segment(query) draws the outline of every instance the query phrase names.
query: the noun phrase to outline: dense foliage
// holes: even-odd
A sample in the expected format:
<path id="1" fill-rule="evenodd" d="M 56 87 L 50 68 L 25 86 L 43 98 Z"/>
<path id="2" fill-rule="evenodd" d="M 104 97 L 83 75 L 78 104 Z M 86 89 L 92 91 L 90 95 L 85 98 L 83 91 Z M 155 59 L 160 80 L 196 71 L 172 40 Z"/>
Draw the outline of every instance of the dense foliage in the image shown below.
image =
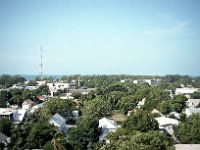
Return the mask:
<path id="1" fill-rule="evenodd" d="M 87 149 L 88 145 L 92 143 L 95 143 L 99 141 L 99 137 L 101 133 L 101 129 L 98 128 L 98 121 L 97 119 L 85 118 L 80 120 L 77 126 L 77 128 L 71 129 L 71 131 L 69 133 L 69 139 L 68 139 L 70 143 L 74 148 L 76 150 L 83 150 Z"/>
<path id="2" fill-rule="evenodd" d="M 158 124 L 156 120 L 154 119 L 153 115 L 147 113 L 142 111 L 138 111 L 136 112 L 132 112 L 131 114 L 123 124 L 122 127 L 130 132 L 135 131 L 133 130 L 137 131 L 146 132 L 152 130 L 158 130 L 159 128 L 158 129 Z"/>
<path id="3" fill-rule="evenodd" d="M 10 120 L 6 118 L 2 118 L 0 121 L 0 132 L 4 133 L 6 136 L 10 137 L 11 135 L 11 130 L 13 126 L 13 124 Z"/>
<path id="4" fill-rule="evenodd" d="M 15 84 L 22 83 L 25 81 L 25 78 L 20 76 L 20 75 L 11 76 L 9 75 L 4 75 L 0 76 L 0 87 L 5 88 L 11 87 L 11 86 Z"/>
<path id="5" fill-rule="evenodd" d="M 180 140 L 181 143 L 186 144 L 200 144 L 200 116 L 199 114 L 196 114 L 192 115 L 185 120 L 185 122 L 180 123 L 175 129 L 175 133 L 176 137 Z"/>

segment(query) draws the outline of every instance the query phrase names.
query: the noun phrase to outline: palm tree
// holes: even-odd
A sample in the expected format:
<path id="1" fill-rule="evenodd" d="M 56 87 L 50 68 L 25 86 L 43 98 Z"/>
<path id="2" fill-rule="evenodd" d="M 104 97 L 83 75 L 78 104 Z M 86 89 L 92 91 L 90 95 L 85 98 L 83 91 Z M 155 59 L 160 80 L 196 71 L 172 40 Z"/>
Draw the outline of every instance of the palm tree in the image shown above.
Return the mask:
<path id="1" fill-rule="evenodd" d="M 52 146 L 53 144 L 53 149 L 56 150 L 65 150 L 65 149 L 60 143 L 62 139 L 63 141 L 64 137 L 61 133 L 56 133 L 51 142 Z"/>

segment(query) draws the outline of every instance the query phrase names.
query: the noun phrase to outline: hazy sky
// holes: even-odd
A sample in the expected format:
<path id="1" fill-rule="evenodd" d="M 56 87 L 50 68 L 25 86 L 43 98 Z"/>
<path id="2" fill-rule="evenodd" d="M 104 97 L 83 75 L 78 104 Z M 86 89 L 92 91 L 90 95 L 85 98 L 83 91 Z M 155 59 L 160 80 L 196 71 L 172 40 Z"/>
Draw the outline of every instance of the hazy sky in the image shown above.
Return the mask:
<path id="1" fill-rule="evenodd" d="M 44 74 L 136 74 L 155 75 L 176 74 L 200 75 L 200 0 L 0 0 L 0 74 L 39 74 L 40 54 L 40 46 L 43 46 L 43 70 Z"/>

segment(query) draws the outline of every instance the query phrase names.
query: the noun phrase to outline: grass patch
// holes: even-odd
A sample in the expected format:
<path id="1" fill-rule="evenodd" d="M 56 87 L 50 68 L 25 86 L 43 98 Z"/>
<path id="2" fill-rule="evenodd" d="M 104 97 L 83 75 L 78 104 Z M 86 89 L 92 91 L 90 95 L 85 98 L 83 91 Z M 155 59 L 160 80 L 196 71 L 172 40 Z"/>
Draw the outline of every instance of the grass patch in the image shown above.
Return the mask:
<path id="1" fill-rule="evenodd" d="M 115 120 L 117 123 L 121 123 L 126 120 L 127 116 L 122 113 L 114 113 L 111 115 L 111 119 Z"/>

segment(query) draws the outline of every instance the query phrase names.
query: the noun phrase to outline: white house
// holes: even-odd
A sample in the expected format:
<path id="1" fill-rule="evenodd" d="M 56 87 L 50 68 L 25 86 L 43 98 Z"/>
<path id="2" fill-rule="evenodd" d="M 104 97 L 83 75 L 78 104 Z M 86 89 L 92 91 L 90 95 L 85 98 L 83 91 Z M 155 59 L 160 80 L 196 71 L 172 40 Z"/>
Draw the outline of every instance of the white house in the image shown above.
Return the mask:
<path id="1" fill-rule="evenodd" d="M 173 125 L 178 125 L 179 123 L 179 121 L 178 120 L 165 117 L 158 117 L 154 119 L 158 120 L 157 121 L 159 125 L 159 129 L 161 130 L 165 130 L 166 131 L 171 135 L 173 135 L 173 131 L 174 133 L 173 129 Z"/>
<path id="2" fill-rule="evenodd" d="M 50 120 L 50 124 L 51 124 L 59 128 L 59 130 L 65 133 L 67 132 L 66 121 L 62 116 L 57 113 L 51 117 Z"/>
<path id="3" fill-rule="evenodd" d="M 51 95 L 52 98 L 54 96 L 52 95 L 56 92 L 58 91 L 56 90 L 63 90 L 71 88 L 70 87 L 70 83 L 66 83 L 57 82 L 53 83 L 47 83 L 47 85 L 49 88 Z"/>
<path id="4" fill-rule="evenodd" d="M 199 90 L 199 88 L 192 88 L 185 87 L 181 88 L 176 88 L 175 93 L 177 95 L 181 94 L 182 95 L 189 95 Z"/>
<path id="5" fill-rule="evenodd" d="M 141 108 L 145 103 L 146 99 L 144 97 L 142 100 L 138 102 L 137 107 L 137 108 Z"/>
<path id="6" fill-rule="evenodd" d="M 124 79 L 120 80 L 121 83 L 125 83 L 130 82 L 132 81 L 129 79 Z"/>
<path id="7" fill-rule="evenodd" d="M 200 99 L 188 99 L 188 101 L 186 101 L 186 105 L 190 108 L 196 108 L 200 103 Z"/>
<path id="8" fill-rule="evenodd" d="M 185 111 L 186 116 L 188 117 L 193 114 L 197 114 L 200 113 L 200 108 L 186 108 Z"/>
<path id="9" fill-rule="evenodd" d="M 44 80 L 42 81 L 36 81 L 38 86 L 46 85 L 46 81 Z"/>
<path id="10" fill-rule="evenodd" d="M 107 135 L 111 132 L 115 132 L 118 127 L 116 122 L 114 120 L 110 120 L 110 119 L 103 117 L 105 118 L 100 119 L 99 122 L 99 128 L 102 128 L 102 133 L 99 138 L 100 141 L 105 140 Z"/>
<path id="11" fill-rule="evenodd" d="M 0 119 L 5 118 L 7 118 L 15 123 L 17 123 L 22 122 L 26 114 L 26 110 L 20 109 L 3 108 L 0 108 Z"/>
<path id="12" fill-rule="evenodd" d="M 151 79 L 144 79 L 143 82 L 145 82 L 149 84 L 150 85 L 154 85 L 155 84 L 155 80 Z"/>
<path id="13" fill-rule="evenodd" d="M 133 82 L 134 84 L 138 84 L 142 83 L 142 80 L 140 79 L 136 79 L 138 80 L 133 80 Z"/>

